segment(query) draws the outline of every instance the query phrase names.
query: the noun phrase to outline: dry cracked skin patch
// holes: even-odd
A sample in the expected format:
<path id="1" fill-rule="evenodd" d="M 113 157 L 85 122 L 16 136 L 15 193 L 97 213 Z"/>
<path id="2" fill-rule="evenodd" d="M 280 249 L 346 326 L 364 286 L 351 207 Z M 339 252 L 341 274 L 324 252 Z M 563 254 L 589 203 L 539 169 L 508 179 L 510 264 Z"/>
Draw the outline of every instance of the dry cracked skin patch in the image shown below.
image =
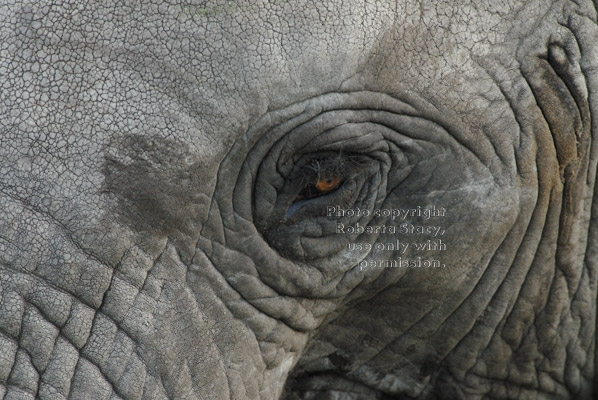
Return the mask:
<path id="1" fill-rule="evenodd" d="M 595 394 L 596 259 L 596 101 L 596 4 L 590 1 L 429 2 L 425 1 L 192 1 L 180 4 L 126 2 L 49 4 L 7 1 L 0 6 L 0 305 L 0 394 L 3 398 L 196 399 L 408 399 L 589 399 Z"/>

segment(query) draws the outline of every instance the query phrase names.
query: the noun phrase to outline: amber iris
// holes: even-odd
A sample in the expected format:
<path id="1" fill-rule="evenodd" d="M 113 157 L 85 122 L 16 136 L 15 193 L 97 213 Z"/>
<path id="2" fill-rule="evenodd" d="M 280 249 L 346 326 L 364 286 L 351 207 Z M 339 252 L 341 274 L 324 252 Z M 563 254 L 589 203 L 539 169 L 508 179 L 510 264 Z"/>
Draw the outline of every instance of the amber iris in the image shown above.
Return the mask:
<path id="1" fill-rule="evenodd" d="M 343 180 L 339 177 L 330 177 L 326 178 L 318 179 L 315 183 L 311 183 L 304 187 L 295 199 L 295 201 L 306 200 L 312 199 L 326 194 L 331 192 L 339 188 L 343 184 Z"/>
<path id="2" fill-rule="evenodd" d="M 338 188 L 341 183 L 341 179 L 339 177 L 335 177 L 333 178 L 319 179 L 316 183 L 316 188 L 321 192 L 328 192 L 337 188 Z"/>

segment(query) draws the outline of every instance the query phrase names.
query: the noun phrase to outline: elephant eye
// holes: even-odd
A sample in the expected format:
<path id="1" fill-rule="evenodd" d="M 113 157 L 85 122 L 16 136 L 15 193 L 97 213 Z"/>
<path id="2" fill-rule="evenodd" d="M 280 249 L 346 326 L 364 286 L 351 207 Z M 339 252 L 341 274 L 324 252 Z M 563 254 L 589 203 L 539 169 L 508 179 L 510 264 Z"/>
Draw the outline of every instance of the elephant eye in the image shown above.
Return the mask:
<path id="1" fill-rule="evenodd" d="M 335 189 L 339 187 L 342 181 L 339 177 L 332 177 L 334 178 L 319 179 L 316 183 L 316 187 L 320 192 L 325 193 Z"/>
<path id="2" fill-rule="evenodd" d="M 277 221 L 297 221 L 291 217 L 325 216 L 326 208 L 331 201 L 340 204 L 350 204 L 358 193 L 357 187 L 363 179 L 363 174 L 372 163 L 371 159 L 363 155 L 348 153 L 339 153 L 322 153 L 306 156 L 302 159 L 295 161 L 295 168 L 289 176 L 284 191 L 288 192 L 288 197 L 281 198 L 280 207 L 287 212 Z M 300 210 L 305 212 L 298 214 Z"/>
<path id="3" fill-rule="evenodd" d="M 344 181 L 338 176 L 329 176 L 327 177 L 319 178 L 314 182 L 307 185 L 299 192 L 295 199 L 295 201 L 307 200 L 315 198 L 332 192 L 340 187 Z"/>

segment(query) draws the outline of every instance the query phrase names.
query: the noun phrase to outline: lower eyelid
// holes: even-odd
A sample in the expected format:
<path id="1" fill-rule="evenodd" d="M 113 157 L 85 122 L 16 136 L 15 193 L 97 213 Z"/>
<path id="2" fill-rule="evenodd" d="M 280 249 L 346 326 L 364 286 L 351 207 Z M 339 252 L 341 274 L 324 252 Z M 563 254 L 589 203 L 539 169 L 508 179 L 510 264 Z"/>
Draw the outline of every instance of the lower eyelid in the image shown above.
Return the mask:
<path id="1" fill-rule="evenodd" d="M 340 189 L 344 185 L 344 180 L 339 183 L 337 187 L 326 192 L 322 192 L 321 196 L 317 196 L 310 198 L 305 199 L 302 195 L 300 199 L 298 198 L 301 196 L 297 196 L 296 201 L 291 204 L 287 211 L 285 215 L 285 220 L 291 217 L 295 214 L 306 204 L 313 200 L 324 196 L 334 192 Z"/>
<path id="2" fill-rule="evenodd" d="M 285 220 L 291 217 L 302 208 L 303 205 L 309 201 L 310 200 L 299 200 L 301 201 L 294 202 L 288 209 L 285 216 Z"/>

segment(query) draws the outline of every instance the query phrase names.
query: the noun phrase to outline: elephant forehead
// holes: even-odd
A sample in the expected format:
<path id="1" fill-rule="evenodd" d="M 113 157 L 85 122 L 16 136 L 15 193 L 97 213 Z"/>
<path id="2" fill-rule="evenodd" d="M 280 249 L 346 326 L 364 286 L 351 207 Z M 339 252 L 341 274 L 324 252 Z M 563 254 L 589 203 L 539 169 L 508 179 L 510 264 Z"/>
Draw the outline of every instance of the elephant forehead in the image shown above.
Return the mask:
<path id="1" fill-rule="evenodd" d="M 451 107 L 459 101 L 451 97 L 457 84 L 461 98 L 472 94 L 471 81 L 480 81 L 480 67 L 475 58 L 484 57 L 500 43 L 504 58 L 513 58 L 518 41 L 548 9 L 543 2 L 507 2 L 495 5 L 474 1 L 447 3 L 419 1 L 370 1 L 356 6 L 353 2 L 341 1 L 328 2 L 275 0 L 268 2 L 193 2 L 164 9 L 165 18 L 151 29 L 145 23 L 139 36 L 152 32 L 153 48 L 165 63 L 184 76 L 197 92 L 195 108 L 205 114 L 218 116 L 216 122 L 221 124 L 223 114 L 243 123 L 270 108 L 277 108 L 317 94 L 336 90 L 351 77 L 369 70 L 368 83 L 377 83 L 387 91 L 431 92 L 436 101 Z M 121 33 L 131 45 L 137 46 L 128 28 Z M 225 132 L 218 132 L 219 137 L 232 134 L 228 126 Z"/>
<path id="2" fill-rule="evenodd" d="M 322 93 L 336 90 L 351 77 L 366 72 L 368 82 L 390 91 L 409 91 L 432 96 L 439 104 L 454 108 L 472 95 L 471 80 L 480 81 L 480 68 L 474 57 L 483 57 L 498 44 L 516 44 L 522 29 L 528 29 L 545 13 L 546 5 L 539 2 L 503 2 L 499 4 L 470 1 L 443 3 L 428 1 L 369 1 L 359 5 L 345 1 L 328 2 L 272 0 L 268 1 L 192 1 L 175 4 L 156 2 L 123 2 L 40 4 L 15 6 L 13 17 L 21 26 L 25 43 L 33 52 L 26 57 L 32 72 L 46 72 L 50 79 L 40 86 L 54 86 L 59 80 L 62 89 L 86 104 L 101 103 L 102 117 L 94 122 L 96 135 L 112 135 L 114 130 L 140 132 L 165 135 L 175 134 L 196 148 L 197 155 L 205 161 L 225 151 L 230 142 L 266 111 Z M 70 76 L 68 83 L 60 76 Z"/>
<path id="3" fill-rule="evenodd" d="M 129 200 L 143 198 L 144 220 L 169 228 L 180 225 L 189 211 L 179 204 L 202 204 L 208 200 L 196 191 L 209 195 L 219 165 L 234 141 L 252 129 L 271 109 L 283 109 L 324 93 L 364 89 L 394 94 L 415 93 L 442 112 L 449 112 L 467 125 L 491 122 L 501 134 L 517 131 L 514 119 L 506 116 L 498 125 L 496 115 L 509 115 L 509 106 L 492 79 L 488 79 L 475 56 L 484 58 L 498 43 L 501 51 L 514 53 L 520 32 L 533 24 L 520 24 L 512 15 L 534 22 L 546 7 L 536 2 L 496 5 L 467 2 L 444 4 L 414 1 L 368 1 L 359 6 L 347 1 L 326 2 L 273 0 L 269 2 L 218 1 L 192 1 L 176 4 L 157 2 L 25 2 L 8 5 L 3 17 L 0 68 L 3 92 L 2 101 L 6 124 L 14 127 L 3 139 L 12 143 L 0 149 L 14 180 L 31 181 L 30 176 L 38 177 L 28 188 L 19 188 L 18 198 L 41 199 L 35 207 L 67 216 L 72 210 L 62 204 L 72 203 L 80 220 L 93 221 L 99 218 L 98 206 L 103 204 L 98 188 Z M 472 135 L 486 135 L 484 130 L 472 129 Z"/>

